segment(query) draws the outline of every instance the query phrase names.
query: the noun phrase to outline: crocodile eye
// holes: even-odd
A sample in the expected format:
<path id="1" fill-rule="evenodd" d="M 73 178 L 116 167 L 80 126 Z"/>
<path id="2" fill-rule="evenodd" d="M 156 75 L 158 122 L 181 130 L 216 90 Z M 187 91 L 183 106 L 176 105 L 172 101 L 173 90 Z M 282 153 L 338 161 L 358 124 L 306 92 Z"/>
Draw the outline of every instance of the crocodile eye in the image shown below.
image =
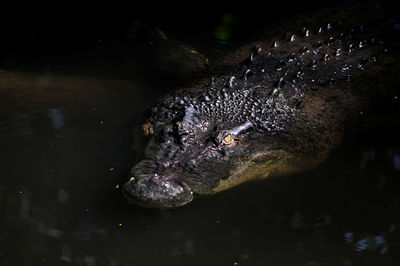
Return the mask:
<path id="1" fill-rule="evenodd" d="M 233 140 L 232 136 L 233 135 L 230 134 L 226 135 L 223 139 L 223 143 L 226 144 L 231 144 Z"/>
<path id="2" fill-rule="evenodd" d="M 235 143 L 232 133 L 230 131 L 224 130 L 219 133 L 217 137 L 217 142 L 220 146 L 225 145 L 231 145 Z"/>

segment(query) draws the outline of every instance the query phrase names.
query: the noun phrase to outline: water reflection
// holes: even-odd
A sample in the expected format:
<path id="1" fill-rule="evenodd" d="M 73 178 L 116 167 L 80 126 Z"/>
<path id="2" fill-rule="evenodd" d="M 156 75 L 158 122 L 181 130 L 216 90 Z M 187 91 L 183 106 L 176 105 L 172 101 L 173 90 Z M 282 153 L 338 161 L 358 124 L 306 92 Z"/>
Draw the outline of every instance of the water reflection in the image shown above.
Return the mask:
<path id="1" fill-rule="evenodd" d="M 13 125 L 3 128 L 1 157 L 3 173 L 0 190 L 1 224 L 0 258 L 3 265 L 47 264 L 56 265 L 63 263 L 78 265 L 154 265 L 160 264 L 197 265 L 210 263 L 220 265 L 259 265 L 264 262 L 274 265 L 361 265 L 367 261 L 373 265 L 385 258 L 395 258 L 399 223 L 398 170 L 397 137 L 382 139 L 365 148 L 363 138 L 369 139 L 373 133 L 359 133 L 356 139 L 349 140 L 352 145 L 344 145 L 332 155 L 324 165 L 310 172 L 289 177 L 283 177 L 247 184 L 212 197 L 199 200 L 182 209 L 165 211 L 148 210 L 126 204 L 120 194 L 118 184 L 124 181 L 132 163 L 131 134 L 132 119 L 140 109 L 139 96 L 147 87 L 139 87 L 132 82 L 58 77 L 55 73 L 47 87 L 63 90 L 45 97 L 58 97 L 58 92 L 66 96 L 55 101 L 51 98 L 37 109 L 22 114 L 20 110 L 8 111 L 2 125 Z M 72 100 L 77 85 L 83 88 L 91 87 L 93 94 L 87 91 L 85 97 L 80 96 L 79 101 Z M 13 74 L 15 81 L 34 82 L 36 75 Z M 19 130 L 26 134 L 10 134 Z"/>
<path id="2" fill-rule="evenodd" d="M 48 116 L 50 117 L 52 121 L 53 128 L 58 129 L 62 128 L 64 125 L 64 117 L 60 109 L 56 108 L 50 108 Z"/>
<path id="3" fill-rule="evenodd" d="M 223 14 L 221 20 L 221 24 L 216 27 L 214 33 L 217 40 L 222 44 L 227 44 L 230 40 L 232 37 L 232 33 L 234 24 L 236 21 L 235 17 L 231 14 L 229 13 L 225 13 L 227 14 Z"/>

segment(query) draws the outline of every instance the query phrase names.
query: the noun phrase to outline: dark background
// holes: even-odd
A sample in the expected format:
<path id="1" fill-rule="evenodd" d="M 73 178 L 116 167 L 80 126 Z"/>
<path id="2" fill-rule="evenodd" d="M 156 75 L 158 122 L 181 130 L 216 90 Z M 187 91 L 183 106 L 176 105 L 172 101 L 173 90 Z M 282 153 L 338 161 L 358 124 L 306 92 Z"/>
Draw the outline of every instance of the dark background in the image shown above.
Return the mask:
<path id="1" fill-rule="evenodd" d="M 92 46 L 100 40 L 104 42 L 115 40 L 126 41 L 128 31 L 133 21 L 139 21 L 147 25 L 161 29 L 169 38 L 177 40 L 189 40 L 193 45 L 197 42 L 206 43 L 205 39 L 212 42 L 215 28 L 219 25 L 224 14 L 232 14 L 235 19 L 233 25 L 235 33 L 233 38 L 240 39 L 261 28 L 272 21 L 306 11 L 310 11 L 337 4 L 351 4 L 357 1 L 295 1 L 291 2 L 279 1 L 246 1 L 242 2 L 216 1 L 176 3 L 164 1 L 155 3 L 148 1 L 142 1 L 125 4 L 113 3 L 79 4 L 70 2 L 43 4 L 23 4 L 19 6 L 3 7 L 0 12 L 0 24 L 2 31 L 1 39 L 2 55 L 12 54 L 37 56 L 52 53 L 60 54 L 75 50 L 81 50 Z"/>

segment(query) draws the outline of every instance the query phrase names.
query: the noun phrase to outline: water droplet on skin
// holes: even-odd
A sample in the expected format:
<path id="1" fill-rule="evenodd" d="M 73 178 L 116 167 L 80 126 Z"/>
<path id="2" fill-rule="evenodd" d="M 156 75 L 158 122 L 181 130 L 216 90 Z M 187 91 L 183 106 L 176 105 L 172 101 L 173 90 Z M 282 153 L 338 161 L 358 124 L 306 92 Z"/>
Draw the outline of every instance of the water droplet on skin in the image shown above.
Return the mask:
<path id="1" fill-rule="evenodd" d="M 314 71 L 317 66 L 316 60 L 313 60 L 312 63 L 312 68 Z"/>
<path id="2" fill-rule="evenodd" d="M 334 39 L 332 36 L 328 38 L 325 42 L 327 45 L 331 45 L 334 41 Z"/>
<path id="3" fill-rule="evenodd" d="M 310 30 L 306 30 L 305 35 L 307 38 L 310 36 Z"/>
<path id="4" fill-rule="evenodd" d="M 319 34 L 323 32 L 323 30 L 321 26 L 318 31 Z"/>
<path id="5" fill-rule="evenodd" d="M 248 74 L 252 71 L 249 69 L 247 69 L 244 75 L 244 80 L 247 81 L 247 78 Z"/>
<path id="6" fill-rule="evenodd" d="M 255 52 L 260 55 L 262 51 L 262 47 L 261 46 L 257 44 L 255 47 Z"/>
<path id="7" fill-rule="evenodd" d="M 283 77 L 281 77 L 278 84 L 278 89 L 282 88 L 281 87 L 281 85 L 283 81 Z"/>
<path id="8" fill-rule="evenodd" d="M 295 53 L 291 53 L 287 58 L 288 62 L 293 62 L 296 58 L 296 54 Z"/>
<path id="9" fill-rule="evenodd" d="M 345 65 L 346 66 L 342 67 L 342 71 L 345 71 L 349 70 L 349 66 Z"/>
<path id="10" fill-rule="evenodd" d="M 365 47 L 364 46 L 364 42 L 362 41 L 361 40 L 359 44 L 359 48 Z"/>
<path id="11" fill-rule="evenodd" d="M 291 36 L 290 40 L 291 42 L 295 41 L 296 38 L 294 34 L 292 35 Z"/>
<path id="12" fill-rule="evenodd" d="M 327 30 L 330 30 L 331 28 L 331 24 L 329 22 L 327 25 Z"/>
<path id="13" fill-rule="evenodd" d="M 342 49 L 338 48 L 335 53 L 336 56 L 340 56 L 341 54 L 341 50 Z"/>
<path id="14" fill-rule="evenodd" d="M 254 54 L 252 51 L 249 58 L 251 63 L 252 62 L 254 61 Z"/>
<path id="15" fill-rule="evenodd" d="M 306 46 L 302 48 L 299 50 L 299 53 L 303 54 L 303 55 L 308 52 L 309 52 L 308 46 L 307 48 Z"/>
<path id="16" fill-rule="evenodd" d="M 214 84 L 214 77 L 211 77 L 210 80 L 210 86 L 213 86 Z"/>
<path id="17" fill-rule="evenodd" d="M 275 41 L 273 45 L 274 49 L 275 48 L 279 46 L 279 42 L 277 41 Z"/>
<path id="18" fill-rule="evenodd" d="M 229 81 L 229 88 L 233 88 L 234 83 L 233 82 L 235 78 L 235 76 L 232 76 Z M 245 75 L 247 74 L 249 70 L 245 72 L 247 73 Z"/>

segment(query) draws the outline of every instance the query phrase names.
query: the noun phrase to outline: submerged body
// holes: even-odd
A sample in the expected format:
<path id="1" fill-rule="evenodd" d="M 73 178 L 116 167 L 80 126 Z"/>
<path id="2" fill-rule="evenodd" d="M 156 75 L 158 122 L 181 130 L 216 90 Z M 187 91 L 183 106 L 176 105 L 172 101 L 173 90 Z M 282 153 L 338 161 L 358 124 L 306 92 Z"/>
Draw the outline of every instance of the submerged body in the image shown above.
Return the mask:
<path id="1" fill-rule="evenodd" d="M 381 76 L 385 69 L 387 49 L 377 31 L 364 26 L 346 27 L 328 23 L 316 29 L 304 28 L 296 34 L 287 34 L 285 38 L 260 43 L 248 52 L 249 58 L 231 71 L 200 82 L 192 87 L 179 90 L 164 97 L 149 109 L 148 115 L 142 125 L 142 133 L 147 144 L 143 159 L 132 168 L 130 180 L 123 186 L 123 192 L 128 201 L 147 207 L 162 208 L 178 207 L 188 203 L 196 197 L 214 193 L 253 179 L 302 171 L 315 167 L 325 159 L 330 150 L 339 143 L 346 120 L 364 106 L 365 102 L 375 96 L 375 90 L 379 90 L 381 85 L 375 87 L 365 86 Z"/>

